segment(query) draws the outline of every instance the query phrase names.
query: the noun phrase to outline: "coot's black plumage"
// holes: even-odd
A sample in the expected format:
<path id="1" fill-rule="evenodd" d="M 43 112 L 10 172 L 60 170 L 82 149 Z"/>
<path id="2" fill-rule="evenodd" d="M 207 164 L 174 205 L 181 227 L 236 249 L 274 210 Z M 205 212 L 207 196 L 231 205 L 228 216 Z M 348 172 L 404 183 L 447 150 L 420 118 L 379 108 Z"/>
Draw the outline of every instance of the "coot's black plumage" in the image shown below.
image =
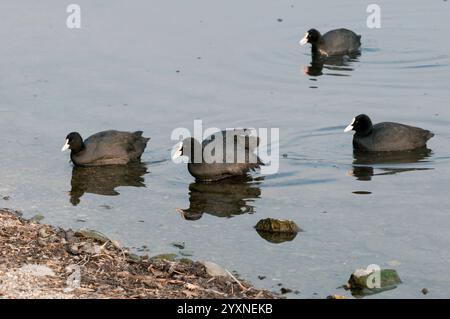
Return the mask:
<path id="1" fill-rule="evenodd" d="M 254 170 L 263 164 L 257 155 L 253 153 L 259 143 L 259 139 L 251 135 L 251 131 L 247 129 L 236 129 L 218 132 L 212 135 L 201 143 L 197 140 L 191 137 L 185 139 L 176 145 L 172 158 L 175 159 L 181 156 L 185 156 L 189 157 L 188 168 L 189 173 L 199 181 L 215 181 L 230 177 L 243 175 L 247 174 L 250 170 Z M 225 147 L 229 143 L 231 148 Z M 223 144 L 213 142 L 223 142 Z M 231 149 L 234 148 L 234 153 Z"/>
<path id="2" fill-rule="evenodd" d="M 142 136 L 143 131 L 127 132 L 112 130 L 108 130 L 94 134 L 83 141 L 81 135 L 77 132 L 73 132 L 67 135 L 65 144 L 61 150 L 71 149 L 71 159 L 74 165 L 83 166 L 116 165 L 123 165 L 130 162 L 139 161 L 149 139 Z"/>
<path id="3" fill-rule="evenodd" d="M 350 30 L 342 28 L 329 31 L 323 35 L 316 29 L 310 29 L 300 41 L 301 46 L 311 42 L 313 55 L 331 56 L 336 55 L 342 55 L 357 52 L 361 45 L 361 36 Z"/>
<path id="4" fill-rule="evenodd" d="M 353 129 L 355 132 L 353 139 L 353 146 L 355 150 L 379 152 L 392 151 L 407 151 L 426 147 L 427 141 L 435 135 L 431 132 L 420 128 L 392 122 L 384 122 L 373 125 L 369 117 L 364 114 L 360 114 L 352 120 L 352 122 L 344 129 L 345 133 Z"/>

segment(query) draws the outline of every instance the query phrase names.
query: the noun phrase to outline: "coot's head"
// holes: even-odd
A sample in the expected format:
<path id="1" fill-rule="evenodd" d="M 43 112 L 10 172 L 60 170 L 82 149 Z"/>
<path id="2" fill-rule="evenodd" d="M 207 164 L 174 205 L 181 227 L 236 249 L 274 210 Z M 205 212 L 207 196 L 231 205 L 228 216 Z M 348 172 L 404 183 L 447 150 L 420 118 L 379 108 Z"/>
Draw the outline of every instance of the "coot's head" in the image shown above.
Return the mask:
<path id="1" fill-rule="evenodd" d="M 321 35 L 319 31 L 315 29 L 310 29 L 310 30 L 306 32 L 304 36 L 300 41 L 300 45 L 304 45 L 307 43 L 315 44 L 318 43 L 321 38 Z"/>
<path id="2" fill-rule="evenodd" d="M 370 119 L 367 115 L 363 114 L 360 114 L 352 120 L 352 121 L 344 130 L 344 132 L 347 132 L 353 130 L 358 134 L 362 135 L 366 135 L 370 133 L 372 129 L 372 123 Z"/>
<path id="3" fill-rule="evenodd" d="M 180 162 L 178 158 L 185 156 L 185 160 L 180 161 L 182 162 L 201 163 L 202 161 L 202 149 L 201 145 L 195 138 L 189 137 L 178 143 L 174 147 L 172 151 L 172 160 L 175 162 Z"/>
<path id="4" fill-rule="evenodd" d="M 83 148 L 83 141 L 81 135 L 77 132 L 72 132 L 68 134 L 66 138 L 65 143 L 61 150 L 63 152 L 68 149 L 69 149 L 75 153 L 80 152 Z"/>

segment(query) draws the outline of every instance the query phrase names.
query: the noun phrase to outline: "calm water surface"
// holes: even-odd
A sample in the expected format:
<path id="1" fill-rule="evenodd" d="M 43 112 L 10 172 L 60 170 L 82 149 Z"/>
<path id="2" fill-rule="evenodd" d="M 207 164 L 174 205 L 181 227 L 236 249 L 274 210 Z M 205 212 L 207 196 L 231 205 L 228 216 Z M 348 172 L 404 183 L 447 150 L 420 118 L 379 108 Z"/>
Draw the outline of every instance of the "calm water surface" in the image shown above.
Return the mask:
<path id="1" fill-rule="evenodd" d="M 366 5 L 355 1 L 275 1 L 134 1 L 132 5 L 122 1 L 78 1 L 82 9 L 82 29 L 70 30 L 65 27 L 66 5 L 55 0 L 36 3 L 4 1 L 0 4 L 1 76 L 0 81 L 0 195 L 11 197 L 0 201 L 1 206 L 22 210 L 26 217 L 43 213 L 47 222 L 74 228 L 95 228 L 135 250 L 148 245 L 151 254 L 181 251 L 170 243 L 185 242 L 185 252 L 197 260 L 210 260 L 237 272 L 257 286 L 279 291 L 280 285 L 299 292 L 291 298 L 321 298 L 334 293 L 350 295 L 337 287 L 345 283 L 353 270 L 372 264 L 397 269 L 404 283 L 397 288 L 368 298 L 423 297 L 420 290 L 425 287 L 431 292 L 426 297 L 450 297 L 450 199 L 448 195 L 450 170 L 450 138 L 449 85 L 450 81 L 449 1 L 377 1 L 382 10 L 382 29 L 366 28 Z M 170 162 L 171 131 L 178 126 L 193 129 L 193 119 L 202 119 L 204 127 L 280 127 L 280 173 L 267 176 L 254 175 L 255 179 L 207 186 L 195 183 L 185 167 Z M 84 136 L 109 128 L 126 130 L 141 129 L 152 138 L 141 165 L 117 169 L 73 169 L 68 154 L 59 152 L 67 132 L 78 131 Z M 369 158 L 352 153 L 351 134 L 343 134 L 343 129 L 355 115 L 365 112 L 376 122 L 391 120 L 424 127 L 437 134 L 429 143 L 430 151 L 399 158 Z M 362 55 L 323 64 L 312 62 L 309 47 L 299 47 L 298 40 L 311 26 L 323 31 L 344 26 L 362 34 Z M 304 230 L 292 240 L 277 244 L 264 239 L 253 228 L 259 219 L 268 217 L 292 219 Z"/>

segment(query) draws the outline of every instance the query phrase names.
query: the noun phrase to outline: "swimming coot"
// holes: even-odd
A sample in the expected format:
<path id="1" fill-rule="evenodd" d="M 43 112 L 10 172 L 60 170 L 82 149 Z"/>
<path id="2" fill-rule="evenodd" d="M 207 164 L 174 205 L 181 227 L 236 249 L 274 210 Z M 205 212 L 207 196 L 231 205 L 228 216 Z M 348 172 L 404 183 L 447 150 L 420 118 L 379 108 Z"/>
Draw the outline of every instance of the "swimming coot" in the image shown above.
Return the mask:
<path id="1" fill-rule="evenodd" d="M 69 149 L 71 150 L 71 159 L 74 165 L 83 166 L 116 165 L 123 165 L 135 161 L 139 161 L 146 147 L 149 138 L 142 137 L 143 131 L 129 132 L 125 132 L 113 130 L 107 130 L 95 134 L 89 137 L 84 142 L 79 132 L 73 132 L 67 135 L 62 151 Z"/>
<path id="2" fill-rule="evenodd" d="M 355 150 L 380 152 L 387 151 L 406 151 L 426 147 L 426 142 L 435 135 L 429 131 L 420 128 L 392 122 L 384 122 L 373 125 L 369 117 L 364 114 L 360 114 L 352 120 L 352 122 L 345 128 L 344 133 L 352 130 L 356 131 L 353 138 L 353 146 Z"/>
<path id="3" fill-rule="evenodd" d="M 205 139 L 201 145 L 198 140 L 191 137 L 187 138 L 180 142 L 175 146 L 172 158 L 174 160 L 181 156 L 187 156 L 189 160 L 188 163 L 188 172 L 199 181 L 215 181 L 234 176 L 245 175 L 251 170 L 254 170 L 263 164 L 257 155 L 253 153 L 259 143 L 259 138 L 252 135 L 250 130 L 246 129 L 236 129 L 218 132 Z"/>
<path id="4" fill-rule="evenodd" d="M 336 55 L 343 55 L 358 51 L 361 44 L 360 40 L 361 36 L 350 30 L 341 28 L 329 31 L 323 35 L 315 29 L 310 29 L 299 42 L 302 46 L 310 42 L 312 46 L 312 54 L 315 55 L 331 56 Z"/>

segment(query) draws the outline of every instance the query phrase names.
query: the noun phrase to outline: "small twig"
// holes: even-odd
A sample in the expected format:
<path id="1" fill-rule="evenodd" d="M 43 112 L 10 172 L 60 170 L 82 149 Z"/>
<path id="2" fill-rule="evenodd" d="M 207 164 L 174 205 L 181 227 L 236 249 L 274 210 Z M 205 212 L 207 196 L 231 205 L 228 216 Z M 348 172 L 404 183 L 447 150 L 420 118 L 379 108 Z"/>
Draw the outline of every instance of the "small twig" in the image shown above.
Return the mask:
<path id="1" fill-rule="evenodd" d="M 248 289 L 244 286 L 242 285 L 240 281 L 227 270 L 225 268 L 225 270 L 231 277 L 241 288 L 243 291 L 247 291 Z"/>

